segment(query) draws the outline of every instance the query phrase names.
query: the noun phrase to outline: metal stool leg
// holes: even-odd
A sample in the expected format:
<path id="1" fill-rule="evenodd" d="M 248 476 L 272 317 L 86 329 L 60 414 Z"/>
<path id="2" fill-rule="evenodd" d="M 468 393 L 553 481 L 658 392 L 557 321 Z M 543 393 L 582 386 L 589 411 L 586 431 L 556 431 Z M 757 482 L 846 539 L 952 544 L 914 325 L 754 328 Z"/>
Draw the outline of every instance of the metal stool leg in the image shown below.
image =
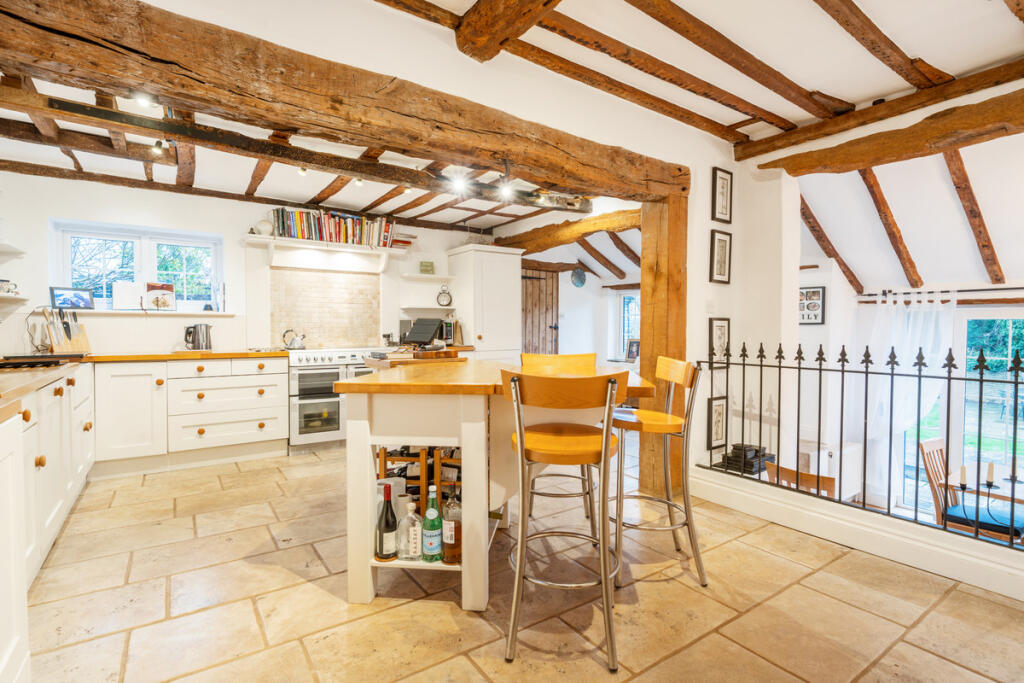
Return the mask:
<path id="1" fill-rule="evenodd" d="M 592 468 L 588 465 L 583 465 L 582 468 L 585 479 L 584 485 L 586 486 L 587 492 L 584 499 L 584 505 L 586 517 L 589 518 L 591 530 L 591 536 L 597 538 L 597 523 L 595 511 L 593 478 Z"/>
<path id="2" fill-rule="evenodd" d="M 670 437 L 666 433 L 663 437 L 662 451 L 663 449 L 663 472 L 666 501 L 673 501 L 670 462 Z M 681 551 L 681 546 L 676 528 L 671 530 L 676 551 Z M 675 519 L 673 505 L 667 504 L 670 521 L 670 525 L 676 525 Z M 693 527 L 690 523 L 689 511 L 687 511 L 687 527 Z"/>
<path id="3" fill-rule="evenodd" d="M 684 451 L 682 461 L 682 487 L 683 501 L 686 517 L 686 524 L 692 553 L 697 569 L 700 585 L 704 587 L 708 585 L 706 574 L 699 546 L 697 532 L 694 524 L 688 475 L 687 442 L 684 442 Z"/>
<path id="4" fill-rule="evenodd" d="M 521 459 L 519 466 L 520 503 L 519 526 L 517 534 L 516 560 L 516 570 L 515 575 L 505 658 L 508 663 L 514 660 L 516 648 L 520 607 L 524 588 L 525 559 L 526 551 L 528 508 L 527 496 L 522 494 L 529 489 L 530 472 L 527 463 Z"/>
<path id="5" fill-rule="evenodd" d="M 532 470 L 528 465 L 527 467 L 529 483 L 529 500 L 528 513 L 531 518 L 533 516 L 534 508 L 535 479 L 532 475 Z"/>
<path id="6" fill-rule="evenodd" d="M 600 475 L 600 526 L 599 545 L 601 582 L 602 592 L 602 603 L 606 632 L 608 655 L 608 669 L 614 673 L 618 667 L 613 618 L 613 580 L 609 575 L 611 569 L 609 554 L 609 503 L 608 499 L 609 487 L 609 457 L 604 457 L 601 464 Z M 619 573 L 621 573 L 621 564 L 619 564 Z M 617 493 L 621 497 L 621 490 Z"/>
<path id="7" fill-rule="evenodd" d="M 617 458 L 616 516 L 615 527 L 615 549 L 619 570 L 616 575 L 614 584 L 616 588 L 622 587 L 622 578 L 624 566 L 622 562 L 622 549 L 623 527 L 622 522 L 624 511 L 623 498 L 624 476 L 625 442 L 625 430 L 619 428 L 618 432 L 619 444 L 619 452 Z"/>
<path id="8" fill-rule="evenodd" d="M 592 506 L 589 500 L 592 492 L 592 481 L 589 476 L 589 468 L 584 465 L 580 465 L 580 476 L 582 477 L 581 488 L 584 499 L 584 512 L 586 517 L 590 519 L 592 515 Z"/>

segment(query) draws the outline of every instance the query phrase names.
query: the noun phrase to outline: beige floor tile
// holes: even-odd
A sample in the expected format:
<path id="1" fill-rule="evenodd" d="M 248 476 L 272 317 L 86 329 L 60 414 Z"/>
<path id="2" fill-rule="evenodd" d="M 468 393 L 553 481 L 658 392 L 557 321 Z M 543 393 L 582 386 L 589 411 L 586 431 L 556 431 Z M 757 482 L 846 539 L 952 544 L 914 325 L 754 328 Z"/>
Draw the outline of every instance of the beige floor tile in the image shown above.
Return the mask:
<path id="1" fill-rule="evenodd" d="M 286 644 L 265 650 L 204 671 L 199 673 L 176 679 L 176 683 L 227 683 L 231 682 L 248 683 L 307 683 L 313 680 L 309 665 L 299 642 L 291 642 Z"/>
<path id="2" fill-rule="evenodd" d="M 1017 610 L 1024 611 L 1024 601 L 1017 600 L 976 586 L 960 583 L 956 589 L 1003 605 Z"/>
<path id="3" fill-rule="evenodd" d="M 473 664 L 463 655 L 448 660 L 401 680 L 405 683 L 484 683 L 488 681 Z"/>
<path id="4" fill-rule="evenodd" d="M 322 461 L 345 459 L 347 450 L 343 442 L 338 441 L 325 444 L 318 445 L 314 447 L 314 451 Z"/>
<path id="5" fill-rule="evenodd" d="M 163 619 L 165 615 L 165 580 L 157 580 L 137 583 L 34 606 L 29 608 L 30 647 L 33 652 L 43 651 Z"/>
<path id="6" fill-rule="evenodd" d="M 345 479 L 340 477 L 336 474 L 324 474 L 324 475 L 304 477 L 280 482 L 279 485 L 286 495 L 293 497 L 334 490 L 344 490 L 346 485 Z"/>
<path id="7" fill-rule="evenodd" d="M 863 676 L 858 680 L 865 683 L 885 683 L 891 681 L 898 681 L 910 683 L 946 683 L 952 681 L 963 683 L 980 683 L 989 680 L 930 653 L 908 644 L 903 642 L 897 644 L 884 657 Z"/>
<path id="8" fill-rule="evenodd" d="M 218 535 L 194 539 L 137 551 L 133 556 L 130 577 L 131 582 L 185 571 L 258 554 L 263 554 L 277 549 L 265 527 L 256 527 Z"/>
<path id="9" fill-rule="evenodd" d="M 499 634 L 475 613 L 462 611 L 451 594 L 442 594 L 436 598 L 420 600 L 307 637 L 303 641 L 322 680 L 327 681 L 356 680 L 395 681 L 405 672 L 435 663 L 498 638 Z"/>
<path id="10" fill-rule="evenodd" d="M 276 469 L 267 468 L 267 469 L 254 470 L 224 474 L 219 477 L 222 485 L 225 490 L 229 489 L 247 487 L 262 484 L 273 483 L 284 480 L 284 476 Z"/>
<path id="11" fill-rule="evenodd" d="M 347 536 L 343 536 L 315 543 L 314 547 L 323 560 L 330 572 L 335 573 L 345 572 L 347 569 L 347 555 L 348 541 Z"/>
<path id="12" fill-rule="evenodd" d="M 319 458 L 313 453 L 289 456 L 281 456 L 243 461 L 236 462 L 239 471 L 244 472 L 265 469 L 272 469 L 284 466 L 313 463 L 319 462 Z"/>
<path id="13" fill-rule="evenodd" d="M 944 599 L 905 637 L 906 641 L 999 680 L 1023 680 L 1024 674 L 1024 612 L 962 591 L 953 591 Z"/>
<path id="14" fill-rule="evenodd" d="M 31 605 L 58 600 L 89 592 L 115 587 L 124 584 L 130 554 L 125 553 L 76 563 L 40 569 L 28 593 L 28 604 Z"/>
<path id="15" fill-rule="evenodd" d="M 651 579 L 635 582 L 616 591 L 614 613 L 616 640 L 620 663 L 634 671 L 640 671 L 689 642 L 700 637 L 734 615 L 734 611 L 666 577 L 655 577 Z M 605 647 L 606 637 L 601 603 L 598 599 L 565 614 L 561 617 L 592 642 Z"/>
<path id="16" fill-rule="evenodd" d="M 680 557 L 669 557 L 623 535 L 623 566 L 622 581 L 623 585 L 665 569 L 680 566 Z M 599 572 L 600 558 L 597 549 L 591 545 L 583 544 L 561 554 L 585 566 L 595 573 Z"/>
<path id="17" fill-rule="evenodd" d="M 197 536 L 202 537 L 257 526 L 261 526 L 276 522 L 277 518 L 269 503 L 255 503 L 255 504 L 211 512 L 198 514 L 195 518 Z"/>
<path id="18" fill-rule="evenodd" d="M 954 582 L 943 577 L 875 556 L 854 550 L 802 581 L 803 584 L 856 606 L 907 626 L 911 625 L 926 609 L 940 599 Z"/>
<path id="19" fill-rule="evenodd" d="M 194 526 L 192 518 L 174 518 L 166 520 L 71 536 L 59 536 L 46 561 L 45 566 L 53 566 L 78 562 L 98 557 L 111 555 L 194 538 Z"/>
<path id="20" fill-rule="evenodd" d="M 239 468 L 233 463 L 222 463 L 218 464 L 187 468 L 144 475 L 143 486 L 162 486 L 187 484 L 193 481 L 225 474 L 237 473 Z"/>
<path id="21" fill-rule="evenodd" d="M 610 675 L 606 653 L 582 637 L 559 619 L 551 618 L 519 632 L 514 660 L 510 663 L 505 661 L 506 639 L 502 638 L 470 652 L 469 656 L 493 682 L 508 682 L 542 680 L 606 680 L 614 678 L 626 679 L 632 674 L 620 665 L 616 676 Z"/>
<path id="22" fill-rule="evenodd" d="M 216 476 L 211 476 L 180 484 L 143 486 L 128 488 L 116 489 L 112 503 L 112 507 L 135 504 L 155 500 L 164 500 L 178 497 L 210 492 L 218 492 L 222 490 L 219 480 Z"/>
<path id="23" fill-rule="evenodd" d="M 713 633 L 689 647 L 659 663 L 633 680 L 644 683 L 674 683 L 683 679 L 707 683 L 733 683 L 739 681 L 755 681 L 759 683 L 796 683 L 800 680 L 720 635 Z"/>
<path id="24" fill-rule="evenodd" d="M 377 596 L 370 604 L 356 604 L 347 602 L 347 574 L 334 575 L 263 595 L 256 599 L 256 605 L 261 617 L 268 640 L 272 645 L 297 638 L 396 606 L 423 596 L 423 592 L 403 571 L 382 569 L 378 574 Z"/>
<path id="25" fill-rule="evenodd" d="M 174 505 L 172 499 L 165 499 L 136 504 L 76 513 L 69 515 L 62 533 L 66 535 L 72 535 L 128 526 L 167 519 L 174 517 Z"/>
<path id="26" fill-rule="evenodd" d="M 126 488 L 141 487 L 143 482 L 143 475 L 129 475 L 131 476 L 97 480 L 89 479 L 84 490 L 88 492 L 113 491 L 117 489 Z"/>
<path id="27" fill-rule="evenodd" d="M 238 658 L 262 649 L 263 643 L 251 601 L 241 601 L 136 629 L 131 634 L 124 683 L 136 683 L 160 681 Z"/>
<path id="28" fill-rule="evenodd" d="M 298 496 L 292 496 L 277 498 L 271 503 L 279 519 L 283 521 L 302 517 L 306 517 L 333 512 L 343 516 L 346 504 L 347 495 L 344 488 L 340 488 L 327 491 Z"/>
<path id="29" fill-rule="evenodd" d="M 570 531 L 589 535 L 591 532 L 588 520 L 584 517 L 582 509 L 570 509 L 559 513 L 539 518 L 530 518 L 528 522 L 528 534 L 543 531 Z M 540 555 L 551 555 L 567 550 L 588 542 L 589 541 L 568 537 L 550 537 L 539 539 L 529 542 L 528 546 L 531 552 Z M 507 531 L 511 539 L 515 538 L 518 528 L 518 521 L 514 520 Z"/>
<path id="30" fill-rule="evenodd" d="M 267 592 L 325 576 L 327 571 L 310 545 L 260 555 L 171 576 L 170 585 L 171 615 L 176 616 L 226 602 Z"/>
<path id="31" fill-rule="evenodd" d="M 676 566 L 663 573 L 739 611 L 745 611 L 808 574 L 811 570 L 804 566 L 737 541 L 732 541 L 702 554 L 708 581 L 708 587 L 700 587 L 694 560 L 690 560 L 685 569 Z"/>
<path id="32" fill-rule="evenodd" d="M 93 491 L 85 490 L 79 497 L 72 509 L 72 513 L 84 512 L 102 509 L 110 507 L 114 494 L 114 490 L 102 491 Z"/>
<path id="33" fill-rule="evenodd" d="M 704 515 L 698 508 L 694 508 L 694 520 L 697 532 L 699 546 L 701 550 L 705 551 L 739 537 L 743 535 L 744 531 L 737 527 L 710 516 Z M 632 539 L 644 544 L 663 554 L 670 556 L 679 556 L 681 552 L 676 550 L 671 533 L 664 531 L 652 531 L 628 530 L 624 533 Z M 683 554 L 690 556 L 688 534 L 685 526 L 679 534 Z"/>
<path id="34" fill-rule="evenodd" d="M 782 526 L 771 524 L 744 535 L 741 541 L 748 544 L 816 569 L 835 559 L 844 552 L 843 546 Z"/>
<path id="35" fill-rule="evenodd" d="M 332 512 L 310 517 L 304 517 L 282 522 L 271 524 L 269 528 L 279 547 L 290 547 L 335 537 L 346 533 L 346 518 L 344 513 Z"/>
<path id="36" fill-rule="evenodd" d="M 796 584 L 722 628 L 722 634 L 783 668 L 809 680 L 820 681 L 848 681 L 884 651 L 904 631 L 898 625 Z"/>
<path id="37" fill-rule="evenodd" d="M 180 517 L 199 514 L 268 501 L 270 499 L 281 495 L 276 483 L 270 483 L 246 487 L 188 495 L 176 498 L 176 515 Z"/>
<path id="38" fill-rule="evenodd" d="M 752 531 L 768 524 L 768 521 L 739 511 L 729 507 L 708 501 L 702 501 L 700 508 L 700 514 L 713 517 L 745 531 Z"/>
<path id="39" fill-rule="evenodd" d="M 43 683 L 58 682 L 118 683 L 119 679 L 126 634 L 117 634 L 70 646 L 32 657 L 31 664 L 33 680 Z"/>
<path id="40" fill-rule="evenodd" d="M 346 470 L 344 461 L 337 459 L 305 464 L 281 465 L 280 470 L 288 480 L 294 480 L 311 477 L 328 476 L 335 477 L 339 483 L 339 487 L 345 485 L 345 476 Z"/>
<path id="41" fill-rule="evenodd" d="M 438 593 L 447 590 L 457 589 L 461 587 L 461 572 L 457 572 L 430 570 L 412 569 L 407 571 L 415 582 L 428 594 Z"/>

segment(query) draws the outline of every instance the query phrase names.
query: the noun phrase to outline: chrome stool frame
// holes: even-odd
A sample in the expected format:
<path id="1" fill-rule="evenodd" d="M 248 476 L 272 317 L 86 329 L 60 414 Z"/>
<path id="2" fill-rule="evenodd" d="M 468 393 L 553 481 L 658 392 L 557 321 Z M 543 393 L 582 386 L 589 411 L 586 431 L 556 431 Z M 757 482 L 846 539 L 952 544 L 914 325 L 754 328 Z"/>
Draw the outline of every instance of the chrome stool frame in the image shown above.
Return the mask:
<path id="1" fill-rule="evenodd" d="M 529 516 L 533 517 L 533 500 L 534 496 L 554 498 L 573 498 L 580 497 L 584 498 L 584 515 L 590 520 L 591 534 L 596 537 L 597 533 L 596 524 L 594 518 L 594 492 L 596 487 L 593 482 L 592 471 L 593 465 L 580 465 L 580 475 L 561 473 L 542 473 L 530 476 L 529 507 Z M 554 493 L 535 489 L 536 480 L 544 477 L 558 477 L 578 480 L 581 484 L 581 493 Z M 529 463 L 530 468 L 535 464 L 542 463 Z"/>

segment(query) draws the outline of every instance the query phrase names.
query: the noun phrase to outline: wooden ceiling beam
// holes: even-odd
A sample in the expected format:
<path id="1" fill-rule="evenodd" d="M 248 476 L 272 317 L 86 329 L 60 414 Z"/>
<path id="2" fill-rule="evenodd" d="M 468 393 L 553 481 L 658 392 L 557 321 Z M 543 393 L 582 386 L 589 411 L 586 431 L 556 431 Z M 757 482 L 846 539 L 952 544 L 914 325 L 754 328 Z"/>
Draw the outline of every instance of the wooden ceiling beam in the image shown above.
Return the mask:
<path id="1" fill-rule="evenodd" d="M 929 65 L 927 70 L 921 67 L 922 60 L 913 60 L 888 37 L 858 6 L 853 0 L 814 0 L 814 2 L 875 57 L 916 88 L 921 89 L 927 88 L 952 80 L 953 77 Z"/>
<path id="2" fill-rule="evenodd" d="M 877 133 L 829 147 L 779 158 L 759 165 L 761 169 L 780 168 L 794 176 L 816 173 L 842 173 L 899 161 L 937 154 L 1009 135 L 1024 132 L 1024 88 L 973 104 L 957 106 L 935 113 L 908 127 Z"/>
<path id="3" fill-rule="evenodd" d="M 33 124 L 9 119 L 0 119 L 0 137 L 32 143 L 112 157 L 165 165 L 176 165 L 176 158 L 173 148 L 165 147 L 157 151 L 153 146 L 139 143 L 127 143 L 123 153 L 115 149 L 112 139 L 103 136 L 66 129 L 58 129 L 57 138 L 45 137 Z"/>
<path id="4" fill-rule="evenodd" d="M 905 243 L 894 216 L 881 188 L 873 169 L 867 168 L 859 171 L 878 213 L 880 220 L 897 257 L 902 267 L 910 287 L 919 288 L 923 286 L 923 281 Z"/>
<path id="5" fill-rule="evenodd" d="M 1004 0 L 1008 8 L 1022 21 L 1024 21 L 1024 0 Z"/>
<path id="6" fill-rule="evenodd" d="M 61 131 L 53 118 L 36 113 L 29 113 L 29 118 L 42 137 L 52 140 L 57 140 Z M 10 87 L 21 90 L 27 93 L 38 94 L 35 85 L 30 77 L 10 74 L 5 70 L 4 74 L 0 76 L 0 85 Z M 61 152 L 71 160 L 75 169 L 79 171 L 83 170 L 80 162 L 69 147 L 59 146 Z"/>
<path id="7" fill-rule="evenodd" d="M 853 290 L 859 295 L 864 294 L 864 287 L 848 264 L 840 255 L 819 221 L 814 214 L 803 196 L 801 194 L 801 218 L 811 234 L 825 255 L 830 258 L 835 260 L 837 265 L 848 281 Z M 801 266 L 802 270 L 806 266 Z"/>
<path id="8" fill-rule="evenodd" d="M 456 43 L 460 51 L 478 61 L 485 62 L 496 56 L 509 41 L 517 39 L 557 6 L 561 0 L 478 0 L 463 14 L 455 31 Z"/>
<path id="9" fill-rule="evenodd" d="M 586 237 L 582 237 L 575 241 L 582 248 L 603 267 L 618 279 L 621 280 L 625 278 L 625 272 L 587 241 Z"/>
<path id="10" fill-rule="evenodd" d="M 362 208 L 362 211 L 368 212 L 377 207 L 400 196 L 406 192 L 407 188 L 401 185 L 396 185 L 380 196 Z"/>
<path id="11" fill-rule="evenodd" d="M 144 174 L 148 182 L 152 182 L 154 180 L 153 171 L 153 163 L 149 161 L 144 161 L 143 166 Z"/>
<path id="12" fill-rule="evenodd" d="M 326 60 L 210 23 L 202 22 L 135 0 L 62 0 L 61 4 L 8 0 L 0 17 L 0 63 L 57 83 L 107 91 L 121 97 L 144 91 L 166 106 L 204 113 L 265 128 L 353 144 L 381 147 L 416 158 L 441 159 L 467 167 L 492 167 L 507 160 L 515 176 L 534 184 L 551 183 L 558 191 L 579 195 L 600 195 L 640 201 L 660 199 L 670 194 L 689 191 L 689 169 L 616 147 L 596 143 L 550 127 L 520 119 L 499 110 L 403 80 Z"/>
<path id="13" fill-rule="evenodd" d="M 319 204 L 325 201 L 337 193 L 351 182 L 353 178 L 342 175 L 338 175 L 326 186 L 322 190 L 309 200 L 309 203 L 315 204 Z"/>
<path id="14" fill-rule="evenodd" d="M 752 121 L 763 121 L 782 130 L 791 130 L 796 128 L 795 124 L 784 118 L 732 94 L 677 67 L 583 24 L 554 10 L 539 21 L 538 26 L 583 46 L 611 57 L 638 70 L 751 117 Z M 734 130 L 738 127 L 734 125 L 727 126 Z"/>
<path id="15" fill-rule="evenodd" d="M 177 165 L 176 184 L 190 187 L 194 185 L 196 168 L 195 147 L 190 141 L 176 140 Z M 171 110 L 169 118 L 180 120 L 187 124 L 194 124 L 194 116 L 193 112 Z"/>
<path id="16" fill-rule="evenodd" d="M 244 193 L 250 196 L 254 195 L 260 185 L 268 173 L 273 162 L 267 159 L 258 159 L 255 166 L 247 188 Z M 287 144 L 290 138 L 290 134 L 280 131 L 273 131 L 269 137 L 269 139 L 282 145 Z"/>
<path id="17" fill-rule="evenodd" d="M 613 244 L 623 255 L 638 267 L 641 265 L 641 258 L 616 232 L 609 232 L 607 233 Z"/>
<path id="18" fill-rule="evenodd" d="M 572 220 L 540 227 L 520 233 L 496 239 L 494 245 L 515 248 L 525 249 L 524 255 L 541 252 L 559 246 L 576 242 L 580 239 L 597 232 L 615 232 L 640 228 L 640 209 L 629 209 L 593 216 L 578 220 Z"/>
<path id="19" fill-rule="evenodd" d="M 1024 78 L 1024 58 L 1013 61 L 875 105 L 856 110 L 835 118 L 802 126 L 794 130 L 756 140 L 740 143 L 734 146 L 734 158 L 738 161 L 769 153 L 887 119 L 968 94 Z"/>
<path id="20" fill-rule="evenodd" d="M 571 271 L 579 267 L 579 262 L 548 262 L 529 259 L 522 259 L 522 269 L 539 270 L 549 272 L 562 272 Z"/>
<path id="21" fill-rule="evenodd" d="M 635 283 L 625 283 L 610 285 L 603 285 L 602 289 L 603 288 L 612 290 L 621 291 L 640 290 L 641 286 L 641 283 L 637 282 Z"/>
<path id="22" fill-rule="evenodd" d="M 124 132 L 111 130 L 108 134 L 116 151 L 123 153 L 127 153 L 127 142 Z M 108 93 L 95 92 L 95 101 L 98 106 L 114 110 L 118 110 L 116 98 Z"/>
<path id="23" fill-rule="evenodd" d="M 808 91 L 733 42 L 717 30 L 686 11 L 670 0 L 625 0 L 631 5 L 757 82 L 818 118 L 829 118 L 853 109 L 853 104 L 815 92 Z"/>
<path id="24" fill-rule="evenodd" d="M 974 192 L 961 155 L 958 150 L 950 150 L 943 153 L 954 186 L 960 199 L 963 209 L 972 231 L 982 260 L 992 284 L 1005 284 L 1005 278 L 978 202 Z"/>

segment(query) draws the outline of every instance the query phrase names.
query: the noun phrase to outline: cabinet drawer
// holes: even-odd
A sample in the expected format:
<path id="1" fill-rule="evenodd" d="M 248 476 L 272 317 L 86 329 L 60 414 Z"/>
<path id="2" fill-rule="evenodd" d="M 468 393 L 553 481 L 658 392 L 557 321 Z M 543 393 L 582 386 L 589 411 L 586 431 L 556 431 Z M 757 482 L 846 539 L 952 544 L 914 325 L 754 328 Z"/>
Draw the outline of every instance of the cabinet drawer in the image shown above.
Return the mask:
<path id="1" fill-rule="evenodd" d="M 260 375 L 288 373 L 288 358 L 279 357 L 272 357 L 270 358 L 243 358 L 231 360 L 231 375 Z"/>
<path id="2" fill-rule="evenodd" d="M 89 363 L 81 363 L 69 379 L 74 380 L 70 383 L 71 403 L 72 407 L 77 407 L 87 400 L 91 398 L 94 390 L 94 373 L 93 364 Z"/>
<path id="3" fill-rule="evenodd" d="M 288 409 L 286 405 L 263 408 L 174 416 L 168 417 L 168 451 L 179 451 L 287 438 L 288 434 Z"/>
<path id="4" fill-rule="evenodd" d="M 253 375 L 168 380 L 168 415 L 177 415 L 248 409 L 262 409 L 288 405 L 288 377 L 285 373 L 265 376 Z"/>
<path id="5" fill-rule="evenodd" d="M 217 359 L 213 360 L 177 360 L 167 362 L 168 378 L 184 378 L 226 376 L 231 375 L 231 359 Z"/>

